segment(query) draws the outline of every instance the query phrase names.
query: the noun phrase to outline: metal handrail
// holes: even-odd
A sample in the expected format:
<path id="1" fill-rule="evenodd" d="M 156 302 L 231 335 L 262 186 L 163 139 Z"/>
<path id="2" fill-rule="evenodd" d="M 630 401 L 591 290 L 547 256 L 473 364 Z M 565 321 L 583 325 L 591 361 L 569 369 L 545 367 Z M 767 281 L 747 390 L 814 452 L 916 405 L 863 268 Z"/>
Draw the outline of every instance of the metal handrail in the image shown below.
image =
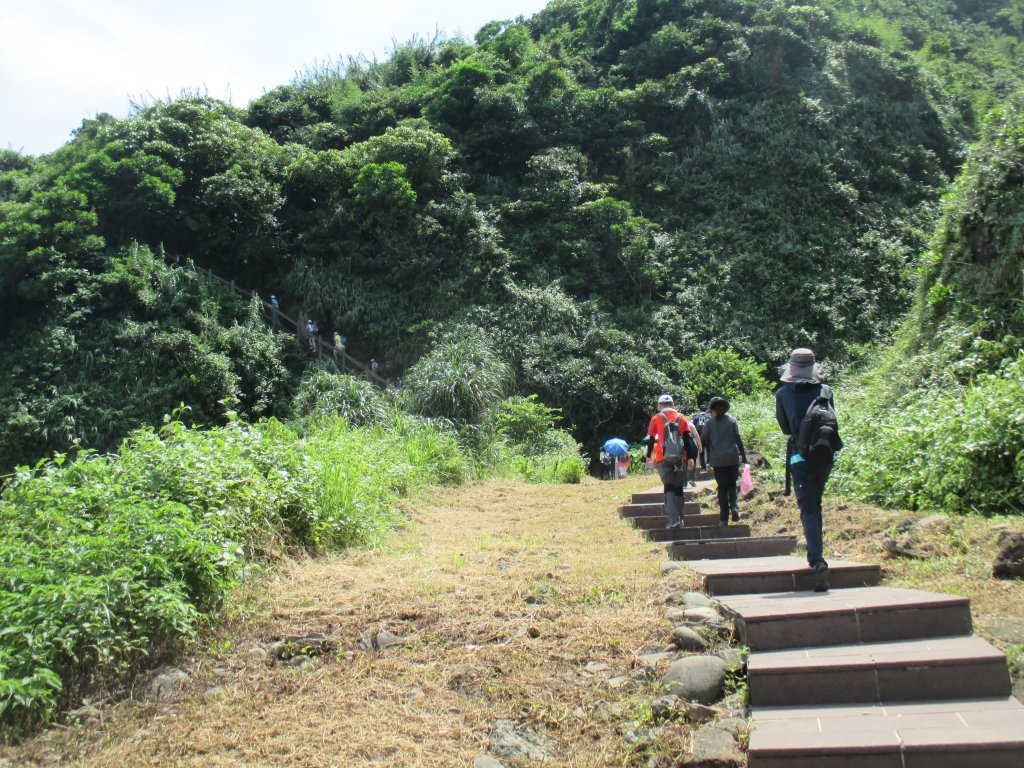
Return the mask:
<path id="1" fill-rule="evenodd" d="M 341 356 L 341 369 L 345 371 L 346 367 L 357 373 L 366 375 L 381 388 L 388 388 L 388 382 L 378 374 L 374 372 L 370 366 L 348 354 L 344 349 L 336 346 L 316 334 L 318 359 L 322 360 L 326 349 L 337 364 L 339 352 Z M 276 317 L 284 320 L 292 326 L 297 336 L 301 337 L 304 331 L 297 320 L 291 317 L 265 300 L 255 292 L 238 286 L 234 280 L 228 280 L 203 267 L 197 265 L 189 258 L 186 262 L 187 267 L 205 275 L 225 285 L 238 294 L 251 298 L 255 297 L 259 300 L 262 306 Z"/>

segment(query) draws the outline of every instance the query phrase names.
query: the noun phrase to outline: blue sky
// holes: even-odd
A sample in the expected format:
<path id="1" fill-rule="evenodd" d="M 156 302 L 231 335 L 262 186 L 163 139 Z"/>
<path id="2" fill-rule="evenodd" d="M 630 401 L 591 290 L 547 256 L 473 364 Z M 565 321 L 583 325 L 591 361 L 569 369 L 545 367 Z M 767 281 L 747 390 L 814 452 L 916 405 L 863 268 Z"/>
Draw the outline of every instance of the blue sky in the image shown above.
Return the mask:
<path id="1" fill-rule="evenodd" d="M 0 0 L 0 147 L 36 154 L 52 151 L 67 141 L 83 119 L 104 112 L 124 117 L 132 100 L 179 94 L 184 89 L 199 90 L 241 106 L 270 89 L 286 83 L 304 67 L 361 54 L 384 58 L 393 41 L 461 32 L 470 38 L 486 21 L 532 15 L 546 5 L 548 0 L 373 0 L 358 2 L 348 0 L 105 0 Z"/>

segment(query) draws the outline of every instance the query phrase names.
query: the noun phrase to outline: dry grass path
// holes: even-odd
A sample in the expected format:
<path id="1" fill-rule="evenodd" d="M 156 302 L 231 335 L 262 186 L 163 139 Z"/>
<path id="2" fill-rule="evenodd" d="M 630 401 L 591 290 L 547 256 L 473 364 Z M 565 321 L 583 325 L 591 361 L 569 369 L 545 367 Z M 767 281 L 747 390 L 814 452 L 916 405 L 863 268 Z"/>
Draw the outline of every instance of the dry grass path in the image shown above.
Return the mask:
<path id="1" fill-rule="evenodd" d="M 292 563 L 256 599 L 257 610 L 224 630 L 232 646 L 185 667 L 197 681 L 194 695 L 170 709 L 121 705 L 108 720 L 102 737 L 84 733 L 82 742 L 51 732 L 18 750 L 20 759 L 52 764 L 56 758 L 72 758 L 80 766 L 466 766 L 487 752 L 489 735 L 500 717 L 531 725 L 555 740 L 559 759 L 550 765 L 603 766 L 624 764 L 623 734 L 645 702 L 659 694 L 660 683 L 629 679 L 641 650 L 662 649 L 671 631 L 660 602 L 659 569 L 665 554 L 618 518 L 615 507 L 631 493 L 653 485 L 650 477 L 613 482 L 586 481 L 570 488 L 492 482 L 436 492 L 409 504 L 410 525 L 395 533 L 384 548 Z M 335 651 L 301 670 L 249 657 L 248 648 L 283 635 L 322 631 L 335 643 Z M 361 639 L 385 629 L 406 640 L 402 646 L 387 653 L 356 651 Z M 608 664 L 609 670 L 587 671 L 590 663 Z"/>
<path id="2" fill-rule="evenodd" d="M 99 702 L 105 715 L 101 726 L 56 727 L 21 745 L 0 750 L 0 767 L 273 766 L 469 766 L 488 751 L 490 733 L 500 718 L 535 728 L 553 740 L 558 757 L 550 766 L 646 766 L 649 756 L 632 752 L 627 739 L 651 700 L 663 692 L 660 682 L 640 676 L 639 653 L 663 649 L 671 632 L 662 598 L 668 587 L 658 573 L 666 552 L 618 517 L 615 509 L 632 494 L 657 484 L 643 475 L 616 483 L 586 479 L 580 486 L 534 486 L 494 481 L 456 489 L 437 489 L 406 504 L 409 522 L 380 548 L 292 562 L 240 600 L 238 613 L 184 663 L 194 687 L 184 701 L 168 706 L 145 701 Z M 973 600 L 976 629 L 1004 649 L 1024 641 L 1024 583 L 990 578 L 999 525 L 1020 529 L 1019 519 L 949 518 L 918 533 L 927 558 L 881 558 L 879 536 L 908 515 L 833 500 L 826 503 L 826 550 L 829 556 L 881 563 L 886 584 L 962 594 Z M 281 636 L 314 632 L 327 634 L 334 650 L 301 669 L 267 659 L 261 650 Z M 762 497 L 744 505 L 744 516 L 758 536 L 800 531 L 793 500 Z M 689 727 L 681 722 L 661 730 L 652 749 L 666 766 L 688 749 Z M 361 641 L 385 629 L 404 639 L 401 646 L 386 653 L 360 650 Z M 696 588 L 700 578 L 687 569 L 670 577 L 678 587 Z"/>

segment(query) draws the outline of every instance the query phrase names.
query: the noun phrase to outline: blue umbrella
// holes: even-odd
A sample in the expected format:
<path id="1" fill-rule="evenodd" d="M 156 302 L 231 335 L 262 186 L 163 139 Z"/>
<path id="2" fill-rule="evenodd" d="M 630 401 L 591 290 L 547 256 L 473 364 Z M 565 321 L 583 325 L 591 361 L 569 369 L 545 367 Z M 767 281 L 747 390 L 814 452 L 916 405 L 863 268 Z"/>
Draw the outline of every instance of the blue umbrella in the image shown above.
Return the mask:
<path id="1" fill-rule="evenodd" d="M 603 444 L 602 449 L 610 455 L 619 456 L 623 456 L 629 453 L 629 447 L 627 442 L 620 438 L 610 438 Z"/>

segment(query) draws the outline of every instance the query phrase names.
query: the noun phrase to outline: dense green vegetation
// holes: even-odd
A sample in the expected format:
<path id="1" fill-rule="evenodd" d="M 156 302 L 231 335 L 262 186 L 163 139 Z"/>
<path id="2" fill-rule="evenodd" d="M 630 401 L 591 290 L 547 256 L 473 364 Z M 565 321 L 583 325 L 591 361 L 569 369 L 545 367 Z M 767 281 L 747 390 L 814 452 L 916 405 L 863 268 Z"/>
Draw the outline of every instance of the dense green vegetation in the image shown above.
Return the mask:
<path id="1" fill-rule="evenodd" d="M 0 722 L 17 727 L 44 719 L 91 687 L 125 680 L 212 619 L 235 583 L 290 548 L 324 550 L 372 540 L 395 520 L 395 498 L 425 483 L 455 483 L 494 472 L 537 481 L 574 482 L 586 471 L 576 440 L 590 447 L 613 434 L 637 438 L 658 392 L 671 391 L 687 411 L 714 393 L 730 397 L 749 444 L 780 457 L 767 374 L 796 346 L 812 346 L 836 374 L 846 444 L 833 488 L 886 505 L 967 511 L 1024 510 L 1024 270 L 1024 119 L 1016 95 L 1024 68 L 1024 4 L 943 0 L 822 0 L 810 6 L 742 0 L 555 0 L 535 18 L 488 23 L 475 40 L 410 41 L 383 60 L 308 71 L 242 109 L 195 95 L 142 106 L 125 120 L 103 115 L 85 121 L 72 142 L 43 158 L 0 151 L 0 471 L 15 470 L 0 494 Z M 266 295 L 276 290 L 287 312 L 344 334 L 355 357 L 377 359 L 406 385 L 386 391 L 311 360 L 294 337 L 270 328 L 262 308 L 186 267 L 191 261 Z"/>
<path id="2" fill-rule="evenodd" d="M 890 507 L 931 509 L 951 512 L 1024 513 L 1024 112 L 1016 99 L 990 115 L 964 169 L 946 200 L 943 215 L 923 267 L 918 301 L 892 342 L 839 382 L 837 402 L 847 447 L 835 468 L 835 491 Z M 744 403 L 740 409 L 756 444 L 772 456 L 783 456 L 783 443 L 774 426 L 772 403 L 765 397 Z"/>
<path id="3" fill-rule="evenodd" d="M 292 427 L 273 419 L 248 425 L 230 411 L 227 426 L 199 430 L 169 418 L 159 430 L 147 428 L 132 433 L 115 455 L 82 454 L 72 462 L 59 455 L 54 462 L 20 470 L 0 493 L 0 614 L 0 733 L 36 722 L 100 685 L 115 685 L 154 663 L 211 620 L 237 582 L 291 549 L 322 551 L 374 541 L 398 520 L 397 498 L 427 484 L 454 484 L 489 473 L 541 482 L 577 482 L 586 468 L 570 435 L 554 428 L 555 412 L 531 399 L 497 397 L 472 418 L 433 419 L 404 410 L 392 399 L 359 379 L 316 371 L 303 383 L 300 401 L 313 386 L 317 397 L 296 407 L 306 415 Z M 477 392 L 496 391 L 485 381 L 473 384 Z M 405 405 L 415 406 L 416 396 L 403 392 Z"/>
<path id="4" fill-rule="evenodd" d="M 416 40 L 397 47 L 386 61 L 313 69 L 240 109 L 196 95 L 150 104 L 123 120 L 104 115 L 84 121 L 73 142 L 42 158 L 0 152 L 0 353 L 8 362 L 0 395 L 0 413 L 10 425 L 0 440 L 0 467 L 83 446 L 110 449 L 129 427 L 151 421 L 181 400 L 206 424 L 222 416 L 216 403 L 233 396 L 246 418 L 285 414 L 304 362 L 293 345 L 265 331 L 251 308 L 148 255 L 190 259 L 246 286 L 280 294 L 287 311 L 315 317 L 324 331 L 341 330 L 357 358 L 377 357 L 391 376 L 400 375 L 443 337 L 464 327 L 483 335 L 510 366 L 517 390 L 540 395 L 589 446 L 611 433 L 634 434 L 652 396 L 667 388 L 686 396 L 686 363 L 717 347 L 772 366 L 800 343 L 841 364 L 894 328 L 914 297 L 915 256 L 925 249 L 942 195 L 985 109 L 1006 97 L 1023 72 L 1021 4 L 826 0 L 803 6 L 747 0 L 556 0 L 534 18 L 487 24 L 473 40 Z"/>

